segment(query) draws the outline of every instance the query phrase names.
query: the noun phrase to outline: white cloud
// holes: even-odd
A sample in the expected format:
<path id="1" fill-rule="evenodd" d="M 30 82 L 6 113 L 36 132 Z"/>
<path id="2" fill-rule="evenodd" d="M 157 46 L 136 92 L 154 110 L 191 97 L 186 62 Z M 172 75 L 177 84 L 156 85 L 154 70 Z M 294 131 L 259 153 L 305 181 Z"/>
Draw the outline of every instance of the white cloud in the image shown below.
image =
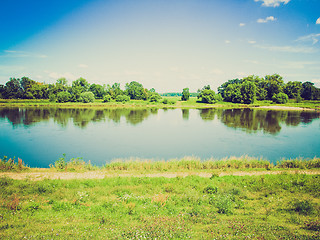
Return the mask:
<path id="1" fill-rule="evenodd" d="M 34 53 L 30 52 L 22 51 L 8 50 L 4 50 L 5 55 L 0 56 L 2 57 L 17 58 L 47 58 L 47 56 L 43 54 Z"/>
<path id="2" fill-rule="evenodd" d="M 257 42 L 253 40 L 249 40 L 248 43 L 251 44 L 255 44 Z"/>
<path id="3" fill-rule="evenodd" d="M 262 6 L 269 7 L 279 7 L 281 3 L 285 4 L 285 5 L 291 1 L 289 0 L 253 0 L 256 2 L 263 2 Z"/>
<path id="4" fill-rule="evenodd" d="M 319 17 L 316 22 L 316 24 L 320 24 L 320 17 Z"/>
<path id="5" fill-rule="evenodd" d="M 230 44 L 232 42 L 229 40 L 225 40 L 226 45 L 227 44 Z"/>
<path id="6" fill-rule="evenodd" d="M 259 23 L 266 23 L 270 21 L 276 21 L 277 19 L 273 16 L 268 16 L 270 17 L 266 17 L 265 19 L 260 18 L 256 21 Z"/>
<path id="7" fill-rule="evenodd" d="M 318 51 L 311 47 L 307 47 L 285 46 L 269 46 L 259 45 L 255 45 L 255 47 L 262 49 L 268 50 L 271 51 L 281 52 L 296 53 L 314 53 Z"/>
<path id="8" fill-rule="evenodd" d="M 245 23 L 240 23 L 239 25 L 240 27 L 244 27 L 245 25 Z"/>
<path id="9" fill-rule="evenodd" d="M 83 68 L 88 68 L 88 65 L 84 64 L 79 64 L 78 67 Z"/>
<path id="10" fill-rule="evenodd" d="M 216 68 L 212 70 L 208 73 L 216 75 L 221 75 L 225 73 L 221 70 Z"/>
<path id="11" fill-rule="evenodd" d="M 317 43 L 318 42 L 320 37 L 320 33 L 318 34 L 312 34 L 305 36 L 300 37 L 295 41 L 300 41 L 307 42 L 312 41 L 312 43 L 313 45 Z"/>
<path id="12" fill-rule="evenodd" d="M 79 77 L 77 77 L 71 73 L 69 72 L 61 73 L 46 71 L 44 71 L 50 78 L 56 80 L 63 77 L 67 79 L 68 80 L 69 80 L 73 81 L 77 79 Z"/>

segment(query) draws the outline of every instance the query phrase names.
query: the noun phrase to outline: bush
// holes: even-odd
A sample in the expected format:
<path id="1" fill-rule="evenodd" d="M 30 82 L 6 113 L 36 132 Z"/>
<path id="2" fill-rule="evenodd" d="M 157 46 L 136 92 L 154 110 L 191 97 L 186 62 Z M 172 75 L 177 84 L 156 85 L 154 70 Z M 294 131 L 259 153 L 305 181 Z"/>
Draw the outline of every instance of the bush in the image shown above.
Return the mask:
<path id="1" fill-rule="evenodd" d="M 295 201 L 293 204 L 293 209 L 294 211 L 300 213 L 298 214 L 308 215 L 313 213 L 314 212 L 314 208 L 312 204 L 312 203 L 307 200 L 302 201 L 296 200 Z"/>
<path id="2" fill-rule="evenodd" d="M 56 102 L 57 100 L 57 96 L 54 94 L 49 94 L 49 101 L 52 102 Z"/>
<path id="3" fill-rule="evenodd" d="M 280 92 L 280 93 L 273 95 L 272 100 L 274 102 L 280 104 L 284 104 L 288 102 L 288 98 L 287 94 Z"/>
<path id="4" fill-rule="evenodd" d="M 213 186 L 208 186 L 202 191 L 205 193 L 212 194 L 217 193 L 218 189 L 217 187 Z"/>
<path id="5" fill-rule="evenodd" d="M 126 95 L 118 95 L 115 100 L 117 102 L 128 102 L 130 99 L 130 97 Z"/>
<path id="6" fill-rule="evenodd" d="M 157 93 L 151 93 L 151 95 L 149 97 L 149 101 L 152 102 L 158 102 L 161 98 L 161 96 Z"/>
<path id="7" fill-rule="evenodd" d="M 219 195 L 216 200 L 215 205 L 218 209 L 218 213 L 220 213 L 228 215 L 233 213 L 232 206 L 233 208 L 233 202 L 230 195 Z"/>
<path id="8" fill-rule="evenodd" d="M 104 96 L 103 101 L 104 102 L 111 102 L 112 98 L 112 97 L 108 94 Z"/>
<path id="9" fill-rule="evenodd" d="M 70 101 L 71 97 L 71 94 L 68 92 L 59 92 L 57 95 L 57 101 L 60 103 L 62 103 Z"/>
<path id="10" fill-rule="evenodd" d="M 164 104 L 168 104 L 168 102 L 169 102 L 167 98 L 164 98 L 162 102 Z"/>
<path id="11" fill-rule="evenodd" d="M 95 98 L 93 93 L 91 92 L 83 92 L 82 94 L 81 92 L 80 98 L 83 103 L 87 103 L 94 102 Z"/>

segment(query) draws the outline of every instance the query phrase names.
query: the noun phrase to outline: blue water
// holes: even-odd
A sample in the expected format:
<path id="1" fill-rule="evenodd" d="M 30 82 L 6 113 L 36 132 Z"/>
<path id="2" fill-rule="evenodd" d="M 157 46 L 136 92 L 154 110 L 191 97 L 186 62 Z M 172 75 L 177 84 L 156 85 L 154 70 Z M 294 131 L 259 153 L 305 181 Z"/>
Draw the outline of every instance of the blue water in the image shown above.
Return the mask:
<path id="1" fill-rule="evenodd" d="M 115 159 L 139 158 L 159 160 L 164 159 L 181 158 L 185 156 L 196 156 L 202 159 L 247 155 L 254 157 L 262 157 L 275 163 L 282 158 L 312 158 L 320 155 L 320 114 L 315 112 L 279 111 L 239 109 L 230 110 L 214 109 L 192 109 L 188 110 L 174 109 L 165 110 L 161 109 L 130 110 L 126 109 L 70 109 L 48 108 L 0 108 L 0 157 L 4 156 L 20 158 L 30 167 L 47 167 L 54 162 L 65 153 L 67 159 L 79 157 L 86 161 L 90 160 L 92 164 L 100 166 Z"/>

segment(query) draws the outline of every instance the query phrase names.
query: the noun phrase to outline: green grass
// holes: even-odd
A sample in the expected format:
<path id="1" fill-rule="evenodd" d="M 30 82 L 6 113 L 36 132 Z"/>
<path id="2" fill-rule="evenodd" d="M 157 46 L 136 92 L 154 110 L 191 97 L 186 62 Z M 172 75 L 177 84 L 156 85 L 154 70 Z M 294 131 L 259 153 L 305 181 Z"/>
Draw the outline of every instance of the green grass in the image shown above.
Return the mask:
<path id="1" fill-rule="evenodd" d="M 195 176 L 170 178 L 157 178 L 117 177 L 98 180 L 44 180 L 40 181 L 0 179 L 0 239 L 7 239 L 156 239 L 314 239 L 319 238 L 320 184 L 320 175 L 286 174 L 253 176 L 232 176 L 205 178 Z"/>
<path id="2" fill-rule="evenodd" d="M 0 106 L 39 106 L 62 107 L 70 107 L 74 108 L 79 107 L 97 107 L 120 108 L 136 108 L 147 107 L 170 108 L 208 108 L 212 107 L 227 108 L 241 108 L 265 106 L 279 106 L 296 107 L 316 109 L 320 109 L 320 101 L 303 101 L 297 104 L 294 100 L 290 100 L 287 104 L 275 104 L 271 101 L 257 101 L 252 104 L 242 104 L 226 102 L 221 102 L 214 104 L 210 104 L 200 103 L 196 97 L 192 97 L 187 101 L 181 101 L 181 97 L 164 97 L 158 102 L 151 102 L 140 100 L 131 100 L 125 103 L 121 103 L 113 101 L 104 104 L 102 100 L 97 100 L 93 103 L 53 103 L 46 99 L 42 100 L 30 100 L 26 99 L 22 100 L 14 99 L 0 99 Z M 168 101 L 173 103 L 163 104 L 162 101 L 163 99 L 168 99 Z"/>

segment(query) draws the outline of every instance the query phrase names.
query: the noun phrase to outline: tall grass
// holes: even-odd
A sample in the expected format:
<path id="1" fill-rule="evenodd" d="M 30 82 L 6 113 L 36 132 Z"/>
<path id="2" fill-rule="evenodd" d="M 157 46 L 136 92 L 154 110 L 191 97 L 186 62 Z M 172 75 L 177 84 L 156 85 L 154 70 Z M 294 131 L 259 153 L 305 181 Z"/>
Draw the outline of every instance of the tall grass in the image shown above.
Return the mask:
<path id="1" fill-rule="evenodd" d="M 23 163 L 22 159 L 18 158 L 18 161 L 15 161 L 15 157 L 7 159 L 9 158 L 6 156 L 5 156 L 1 159 L 0 160 L 0 172 L 16 171 L 14 172 L 30 169 Z"/>

